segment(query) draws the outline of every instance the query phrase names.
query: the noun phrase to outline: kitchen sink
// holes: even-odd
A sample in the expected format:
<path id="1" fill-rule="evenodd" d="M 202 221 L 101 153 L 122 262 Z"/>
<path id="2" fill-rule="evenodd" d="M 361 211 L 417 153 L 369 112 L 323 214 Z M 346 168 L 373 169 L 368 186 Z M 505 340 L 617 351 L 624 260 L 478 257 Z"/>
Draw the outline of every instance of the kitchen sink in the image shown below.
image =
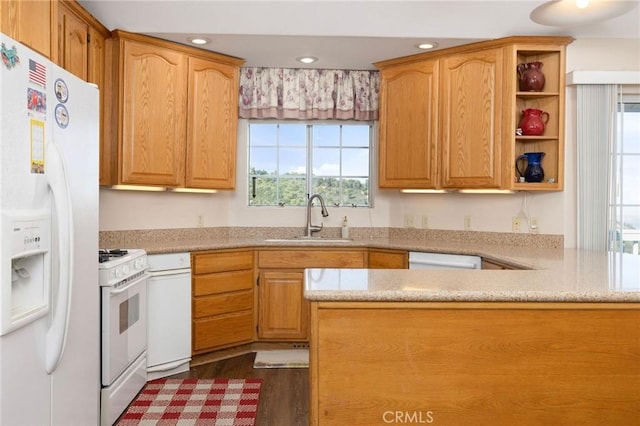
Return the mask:
<path id="1" fill-rule="evenodd" d="M 293 237 L 289 238 L 279 238 L 265 239 L 264 242 L 275 242 L 298 243 L 333 243 L 349 243 L 352 241 L 348 239 L 338 239 L 318 237 Z"/>

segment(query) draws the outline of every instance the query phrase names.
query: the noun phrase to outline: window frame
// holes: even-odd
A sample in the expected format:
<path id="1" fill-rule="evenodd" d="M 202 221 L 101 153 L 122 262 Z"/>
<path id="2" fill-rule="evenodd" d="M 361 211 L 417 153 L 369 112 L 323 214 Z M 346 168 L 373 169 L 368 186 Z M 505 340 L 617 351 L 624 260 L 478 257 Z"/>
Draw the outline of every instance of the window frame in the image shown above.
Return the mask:
<path id="1" fill-rule="evenodd" d="M 277 187 L 276 204 L 252 204 L 251 200 L 254 186 L 251 170 L 251 150 L 257 146 L 251 143 L 252 125 L 305 125 L 305 139 L 304 145 L 306 170 L 304 179 L 306 183 L 305 188 L 305 200 L 313 193 L 314 178 L 335 178 L 341 181 L 345 179 L 367 180 L 367 204 L 360 204 L 326 203 L 332 207 L 367 208 L 373 208 L 373 197 L 372 190 L 374 186 L 373 180 L 375 173 L 374 167 L 376 134 L 376 121 L 342 120 L 294 120 L 272 119 L 247 119 L 247 165 L 246 169 L 247 183 L 247 195 L 245 202 L 248 207 L 305 207 L 306 203 L 299 205 L 288 205 L 280 202 L 280 181 L 287 173 L 281 173 L 279 155 L 276 159 L 278 166 L 277 173 L 274 177 Z M 344 176 L 342 161 L 344 150 L 359 149 L 368 148 L 368 176 Z M 314 149 L 335 149 L 339 149 L 339 175 L 315 175 L 313 171 Z M 340 146 L 313 146 L 313 131 L 315 126 L 341 126 Z M 343 126 L 367 126 L 369 130 L 369 139 L 368 146 L 344 146 L 342 140 L 342 130 Z M 279 148 L 279 143 L 275 145 L 257 145 L 262 146 Z M 340 187 L 340 197 L 344 196 Z"/>

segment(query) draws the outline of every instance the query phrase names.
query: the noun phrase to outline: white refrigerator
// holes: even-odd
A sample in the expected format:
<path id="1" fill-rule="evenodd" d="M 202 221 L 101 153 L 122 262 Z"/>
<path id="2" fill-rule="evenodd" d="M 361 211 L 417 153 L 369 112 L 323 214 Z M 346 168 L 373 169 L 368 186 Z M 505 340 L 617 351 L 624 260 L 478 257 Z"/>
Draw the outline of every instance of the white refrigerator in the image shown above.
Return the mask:
<path id="1" fill-rule="evenodd" d="M 98 154 L 99 112 L 98 89 L 67 72 L 44 57 L 4 35 L 0 35 L 0 230 L 0 425 L 94 425 L 99 423 L 100 357 L 100 318 L 98 274 Z"/>

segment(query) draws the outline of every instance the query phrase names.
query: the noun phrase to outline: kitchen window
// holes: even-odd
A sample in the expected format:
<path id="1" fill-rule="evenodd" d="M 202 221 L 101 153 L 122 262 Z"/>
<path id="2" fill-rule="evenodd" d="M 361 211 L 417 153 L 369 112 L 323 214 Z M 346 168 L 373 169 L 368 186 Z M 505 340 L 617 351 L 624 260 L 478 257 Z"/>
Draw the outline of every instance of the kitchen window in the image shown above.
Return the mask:
<path id="1" fill-rule="evenodd" d="M 330 206 L 367 207 L 371 206 L 370 193 L 370 172 L 373 123 L 358 121 L 340 123 L 331 121 L 315 122 L 300 122 L 253 120 L 249 122 L 249 136 L 248 205 L 253 206 L 306 206 L 309 194 L 319 193 Z"/>
<path id="2" fill-rule="evenodd" d="M 637 98 L 630 102 L 623 96 L 619 103 L 616 118 L 615 137 L 610 156 L 612 187 L 609 206 L 610 228 L 610 250 L 620 252 L 639 255 L 640 237 L 640 102 Z"/>

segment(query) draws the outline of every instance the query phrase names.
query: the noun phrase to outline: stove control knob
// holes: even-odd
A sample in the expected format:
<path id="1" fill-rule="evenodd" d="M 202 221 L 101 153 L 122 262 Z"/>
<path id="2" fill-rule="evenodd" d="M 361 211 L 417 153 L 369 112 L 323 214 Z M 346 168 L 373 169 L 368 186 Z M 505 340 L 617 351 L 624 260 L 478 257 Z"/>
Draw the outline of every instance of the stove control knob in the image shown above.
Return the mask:
<path id="1" fill-rule="evenodd" d="M 136 259 L 134 263 L 134 268 L 137 270 L 142 269 L 143 267 L 144 262 L 143 259 Z"/>
<path id="2" fill-rule="evenodd" d="M 120 267 L 117 267 L 115 270 L 115 276 L 116 278 L 120 278 L 122 275 L 122 271 Z"/>

